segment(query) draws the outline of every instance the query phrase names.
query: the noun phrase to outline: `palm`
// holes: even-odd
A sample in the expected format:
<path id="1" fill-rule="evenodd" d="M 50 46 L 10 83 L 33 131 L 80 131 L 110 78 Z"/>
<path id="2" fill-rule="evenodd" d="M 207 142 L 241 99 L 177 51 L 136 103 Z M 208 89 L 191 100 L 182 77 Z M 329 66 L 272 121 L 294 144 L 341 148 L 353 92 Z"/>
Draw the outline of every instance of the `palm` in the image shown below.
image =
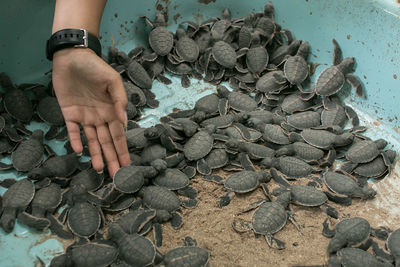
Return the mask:
<path id="1" fill-rule="evenodd" d="M 92 52 L 87 49 L 64 49 L 55 54 L 53 65 L 53 82 L 55 91 L 65 119 L 71 142 L 72 148 L 79 154 L 82 150 L 82 145 L 80 139 L 79 125 L 82 125 L 87 138 L 93 166 L 97 170 L 103 169 L 103 161 L 101 155 L 102 150 L 111 176 L 118 168 L 129 164 L 129 157 L 122 123 L 126 120 L 124 111 L 126 104 L 126 97 L 120 77 L 114 70 Z"/>

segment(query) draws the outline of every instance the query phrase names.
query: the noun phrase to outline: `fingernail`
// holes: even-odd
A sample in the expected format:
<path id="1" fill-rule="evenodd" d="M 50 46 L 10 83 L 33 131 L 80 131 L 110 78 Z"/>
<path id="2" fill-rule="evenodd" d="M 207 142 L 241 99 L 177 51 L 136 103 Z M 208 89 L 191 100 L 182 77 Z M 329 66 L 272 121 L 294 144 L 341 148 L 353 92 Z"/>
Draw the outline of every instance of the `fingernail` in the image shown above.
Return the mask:
<path id="1" fill-rule="evenodd" d="M 97 171 L 97 174 L 103 174 L 103 171 L 105 170 L 100 170 L 102 171 Z"/>
<path id="2" fill-rule="evenodd" d="M 127 113 L 125 110 L 125 118 L 124 125 L 125 131 L 128 125 L 128 120 Z"/>
<path id="3" fill-rule="evenodd" d="M 79 157 L 83 155 L 82 151 L 81 153 L 77 153 L 78 158 Z"/>

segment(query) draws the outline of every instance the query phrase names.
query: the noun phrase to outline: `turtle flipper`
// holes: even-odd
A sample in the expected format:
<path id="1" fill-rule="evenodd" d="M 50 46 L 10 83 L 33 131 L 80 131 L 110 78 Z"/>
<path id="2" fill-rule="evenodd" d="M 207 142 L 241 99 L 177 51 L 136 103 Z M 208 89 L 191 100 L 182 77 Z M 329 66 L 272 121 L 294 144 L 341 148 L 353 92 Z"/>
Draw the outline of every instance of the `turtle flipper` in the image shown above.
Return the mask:
<path id="1" fill-rule="evenodd" d="M 274 238 L 272 234 L 268 234 L 270 235 L 265 235 L 265 238 L 269 246 L 272 248 L 282 250 L 280 249 L 285 249 L 285 244 L 284 242 L 279 240 L 275 238 Z"/>
<path id="2" fill-rule="evenodd" d="M 46 218 L 40 218 L 32 215 L 26 212 L 23 212 L 18 215 L 18 222 L 19 222 L 29 227 L 33 228 L 37 230 L 42 231 L 46 229 L 50 226 L 50 221 Z"/>
<path id="3" fill-rule="evenodd" d="M 232 227 L 236 232 L 240 233 L 244 233 L 250 231 L 252 228 L 251 222 L 245 221 L 244 219 L 238 218 L 236 216 L 232 222 Z"/>
<path id="4" fill-rule="evenodd" d="M 66 239 L 72 239 L 73 237 L 72 233 L 64 226 L 52 215 L 47 215 L 46 218 L 49 219 L 50 223 L 49 230 L 50 228 L 51 232 L 55 234 L 61 238 Z"/>
<path id="5" fill-rule="evenodd" d="M 364 90 L 363 85 L 361 81 L 358 77 L 353 74 L 349 74 L 351 73 L 347 74 L 346 75 L 346 79 L 347 81 L 355 91 L 358 96 L 360 97 L 364 97 Z"/>
<path id="6" fill-rule="evenodd" d="M 239 153 L 238 157 L 242 166 L 245 170 L 254 171 L 256 170 L 248 155 L 242 152 L 243 153 Z"/>
<path id="7" fill-rule="evenodd" d="M 200 174 L 205 175 L 210 175 L 212 170 L 211 169 L 207 163 L 204 159 L 203 157 L 202 159 L 198 160 L 197 163 L 197 170 Z"/>
<path id="8" fill-rule="evenodd" d="M 162 228 L 161 224 L 157 223 L 154 223 L 153 225 L 153 229 L 155 244 L 157 247 L 161 247 L 162 245 Z"/>
<path id="9" fill-rule="evenodd" d="M 235 195 L 235 193 L 233 192 L 228 192 L 228 193 L 221 197 L 219 203 L 219 207 L 221 208 L 226 206 L 230 204 L 231 201 Z"/>
<path id="10" fill-rule="evenodd" d="M 335 232 L 334 230 L 330 229 L 329 225 L 328 218 L 323 222 L 323 229 L 322 233 L 325 237 L 332 238 L 334 236 Z"/>
<path id="11" fill-rule="evenodd" d="M 342 51 L 339 45 L 335 39 L 332 39 L 332 42 L 334 46 L 333 61 L 333 65 L 337 65 L 341 63 L 343 59 Z"/>

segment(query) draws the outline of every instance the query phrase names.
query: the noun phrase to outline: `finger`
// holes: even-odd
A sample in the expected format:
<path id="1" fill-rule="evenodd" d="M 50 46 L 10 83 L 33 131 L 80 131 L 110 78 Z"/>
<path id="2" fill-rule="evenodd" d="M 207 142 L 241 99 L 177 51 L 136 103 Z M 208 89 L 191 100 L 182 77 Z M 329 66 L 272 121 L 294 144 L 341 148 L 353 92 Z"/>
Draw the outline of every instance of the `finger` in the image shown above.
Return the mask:
<path id="1" fill-rule="evenodd" d="M 125 131 L 124 133 L 123 125 L 118 121 L 114 121 L 110 123 L 109 124 L 109 128 L 117 154 L 118 159 L 120 164 L 120 166 L 126 166 L 130 165 L 130 158 L 127 145 Z"/>
<path id="2" fill-rule="evenodd" d="M 68 122 L 67 120 L 66 125 L 70 141 L 71 146 L 74 151 L 78 154 L 81 154 L 83 150 L 82 142 L 81 140 L 80 129 L 78 124 L 74 122 Z"/>
<path id="3" fill-rule="evenodd" d="M 89 149 L 90 154 L 92 159 L 92 166 L 95 170 L 99 172 L 103 170 L 104 166 L 103 159 L 102 160 L 101 150 L 97 135 L 96 130 L 94 127 L 90 126 L 84 126 L 84 131 L 87 141 Z"/>
<path id="4" fill-rule="evenodd" d="M 104 124 L 105 125 L 101 125 L 97 126 L 97 134 L 100 145 L 104 155 L 107 166 L 109 173 L 112 178 L 114 174 L 120 167 L 118 159 L 110 132 L 108 126 Z"/>
<path id="5" fill-rule="evenodd" d="M 114 75 L 110 76 L 111 78 L 108 90 L 114 104 L 115 111 L 120 122 L 125 125 L 127 123 L 126 110 L 127 105 L 128 101 L 127 102 L 126 92 L 120 76 L 116 71 Z"/>

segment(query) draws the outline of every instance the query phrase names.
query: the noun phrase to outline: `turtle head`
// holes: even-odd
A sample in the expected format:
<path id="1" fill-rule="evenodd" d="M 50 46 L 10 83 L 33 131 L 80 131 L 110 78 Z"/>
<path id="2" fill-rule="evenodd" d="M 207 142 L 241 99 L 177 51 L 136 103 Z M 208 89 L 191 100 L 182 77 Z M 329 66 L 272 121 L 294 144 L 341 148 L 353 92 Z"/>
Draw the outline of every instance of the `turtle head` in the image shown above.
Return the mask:
<path id="1" fill-rule="evenodd" d="M 303 42 L 300 46 L 297 52 L 297 55 L 303 57 L 305 59 L 306 59 L 309 53 L 310 47 L 309 43 L 307 42 Z"/>
<path id="2" fill-rule="evenodd" d="M 116 241 L 117 241 L 126 234 L 122 228 L 119 224 L 114 222 L 109 226 L 108 233 L 111 240 Z"/>
<path id="3" fill-rule="evenodd" d="M 221 18 L 225 20 L 231 20 L 231 12 L 229 8 L 225 8 L 221 13 Z"/>
<path id="4" fill-rule="evenodd" d="M 75 203 L 79 202 L 83 202 L 86 201 L 87 197 L 87 190 L 85 186 L 83 184 L 79 183 L 80 184 L 76 184 L 71 187 L 71 191 L 72 201 Z"/>
<path id="5" fill-rule="evenodd" d="M 258 181 L 261 183 L 266 183 L 270 181 L 271 179 L 271 174 L 266 172 L 266 171 L 261 170 L 256 172 L 257 173 Z"/>
<path id="6" fill-rule="evenodd" d="M 162 125 L 161 127 L 157 127 L 158 125 L 145 129 L 147 130 L 144 131 L 144 136 L 149 140 L 153 140 L 159 138 L 163 131 L 161 129 Z"/>
<path id="7" fill-rule="evenodd" d="M 269 2 L 264 5 L 264 16 L 265 16 L 272 19 L 274 18 L 274 7 L 272 2 Z"/>
<path id="8" fill-rule="evenodd" d="M 34 180 L 40 180 L 45 177 L 49 176 L 51 173 L 52 172 L 48 169 L 44 167 L 39 167 L 32 169 L 28 174 L 28 178 Z"/>
<path id="9" fill-rule="evenodd" d="M 165 160 L 161 159 L 157 159 L 151 162 L 151 166 L 158 172 L 159 172 L 163 171 L 167 169 L 167 162 Z"/>
<path id="10" fill-rule="evenodd" d="M 31 138 L 32 138 L 41 142 L 42 142 L 43 138 L 43 131 L 41 130 L 36 130 L 32 133 Z"/>
<path id="11" fill-rule="evenodd" d="M 180 39 L 185 36 L 186 36 L 186 32 L 185 31 L 183 28 L 178 28 L 176 31 L 176 35 L 178 39 Z"/>
<path id="12" fill-rule="evenodd" d="M 328 245 L 328 251 L 331 255 L 332 254 L 338 251 L 345 246 L 346 242 L 346 238 L 345 238 L 342 236 L 334 236 L 330 241 Z"/>
<path id="13" fill-rule="evenodd" d="M 289 50 L 291 55 L 297 52 L 302 42 L 301 40 L 294 40 L 289 46 Z"/>
<path id="14" fill-rule="evenodd" d="M 369 187 L 363 187 L 362 189 L 363 195 L 363 199 L 371 199 L 375 197 L 376 193 L 377 192 L 373 189 Z"/>
<path id="15" fill-rule="evenodd" d="M 262 120 L 258 118 L 254 117 L 250 117 L 247 121 L 247 125 L 252 128 L 258 128 L 256 129 L 260 130 L 259 127 L 262 123 Z"/>
<path id="16" fill-rule="evenodd" d="M 163 13 L 157 13 L 155 17 L 154 25 L 157 26 L 166 26 L 166 19 Z"/>
<path id="17" fill-rule="evenodd" d="M 196 111 L 195 115 L 194 113 L 193 120 L 198 123 L 199 123 L 205 120 L 206 116 L 206 113 L 203 111 Z"/>
<path id="18" fill-rule="evenodd" d="M 218 85 L 216 89 L 219 97 L 227 98 L 230 93 L 230 92 L 226 87 L 222 85 Z"/>
<path id="19" fill-rule="evenodd" d="M 204 131 L 205 131 L 210 134 L 211 134 L 215 133 L 216 129 L 217 129 L 215 125 L 214 124 L 210 124 L 204 127 Z"/>
<path id="20" fill-rule="evenodd" d="M 239 148 L 239 140 L 235 139 L 231 139 L 229 140 L 228 140 L 225 144 L 227 148 L 234 150 L 238 150 Z"/>
<path id="21" fill-rule="evenodd" d="M 276 202 L 280 203 L 282 206 L 286 208 L 289 204 L 291 199 L 291 193 L 288 191 L 284 191 L 284 192 L 280 194 L 277 198 Z"/>
<path id="22" fill-rule="evenodd" d="M 7 208 L 6 206 L 5 210 L 4 210 L 0 220 L 0 226 L 6 233 L 10 233 L 14 228 L 16 215 L 16 210 L 11 208 Z"/>
<path id="23" fill-rule="evenodd" d="M 337 65 L 337 66 L 342 73 L 346 73 L 350 71 L 353 66 L 354 62 L 354 58 L 352 57 L 346 57 L 341 63 Z"/>
<path id="24" fill-rule="evenodd" d="M 375 145 L 376 144 L 378 149 L 381 150 L 385 148 L 387 144 L 387 141 L 383 139 L 379 139 L 375 141 Z"/>
<path id="25" fill-rule="evenodd" d="M 267 157 L 263 159 L 260 163 L 262 166 L 268 169 L 276 166 L 277 165 L 276 162 L 276 158 L 272 157 Z"/>

